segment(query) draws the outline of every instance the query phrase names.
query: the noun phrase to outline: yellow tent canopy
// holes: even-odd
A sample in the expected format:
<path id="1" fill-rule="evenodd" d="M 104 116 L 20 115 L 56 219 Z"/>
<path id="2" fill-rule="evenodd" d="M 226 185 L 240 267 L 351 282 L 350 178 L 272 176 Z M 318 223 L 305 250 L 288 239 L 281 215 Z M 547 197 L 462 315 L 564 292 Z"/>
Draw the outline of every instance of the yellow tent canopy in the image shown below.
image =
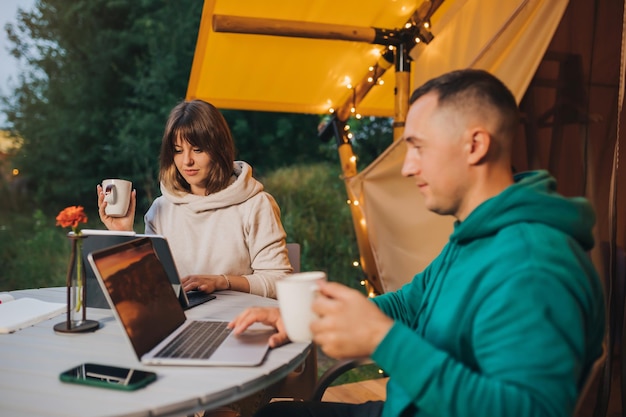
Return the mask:
<path id="1" fill-rule="evenodd" d="M 245 17 L 268 21 L 284 20 L 300 26 L 320 24 L 342 28 L 347 27 L 367 29 L 371 27 L 390 28 L 402 27 L 417 8 L 415 0 L 387 0 L 373 1 L 351 0 L 334 1 L 320 0 L 308 2 L 273 0 L 261 2 L 252 0 L 232 1 L 206 0 L 204 6 L 197 46 L 187 93 L 187 98 L 205 98 L 220 108 L 323 114 L 351 99 L 352 92 L 349 86 L 353 86 L 370 72 L 369 68 L 376 65 L 385 51 L 384 46 L 356 41 L 216 32 L 212 25 L 229 17 Z M 360 104 L 358 109 L 361 114 L 392 117 L 394 113 L 394 88 L 393 71 L 382 75 L 383 84 L 377 84 Z"/>
<path id="2" fill-rule="evenodd" d="M 428 44 L 421 42 L 409 52 L 414 60 L 412 84 L 420 83 L 434 75 L 456 68 L 475 67 L 491 69 L 503 76 L 512 89 L 521 97 L 550 40 L 567 4 L 566 0 L 457 0 L 435 1 L 403 0 L 355 0 L 296 2 L 285 0 L 269 0 L 265 2 L 250 0 L 227 1 L 205 0 L 198 40 L 186 98 L 204 98 L 221 108 L 323 114 L 353 100 L 355 85 L 373 75 L 373 67 L 379 66 L 388 47 L 375 43 L 374 28 L 392 31 L 402 29 L 412 18 L 424 16 L 434 39 Z M 381 76 L 358 105 L 358 114 L 394 117 L 394 72 L 392 68 Z M 302 34 L 315 31 L 320 38 L 294 33 L 300 26 Z"/>

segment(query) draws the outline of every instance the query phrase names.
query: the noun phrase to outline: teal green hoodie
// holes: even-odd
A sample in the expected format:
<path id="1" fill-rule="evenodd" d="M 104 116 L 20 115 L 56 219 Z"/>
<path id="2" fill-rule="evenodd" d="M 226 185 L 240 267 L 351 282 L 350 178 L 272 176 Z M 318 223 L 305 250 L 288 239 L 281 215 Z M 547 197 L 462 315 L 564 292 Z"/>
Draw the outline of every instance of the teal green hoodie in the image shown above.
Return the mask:
<path id="1" fill-rule="evenodd" d="M 384 294 L 373 300 L 380 309 L 396 321 L 371 358 L 390 376 L 383 416 L 450 417 L 571 416 L 580 390 L 594 360 L 601 355 L 604 330 L 604 303 L 602 286 L 587 253 L 593 246 L 592 228 L 595 220 L 591 205 L 584 198 L 566 198 L 556 193 L 556 182 L 547 172 L 537 171 L 517 175 L 514 184 L 479 206 L 462 222 L 457 222 L 448 243 L 437 258 L 408 284 L 396 292 Z"/>

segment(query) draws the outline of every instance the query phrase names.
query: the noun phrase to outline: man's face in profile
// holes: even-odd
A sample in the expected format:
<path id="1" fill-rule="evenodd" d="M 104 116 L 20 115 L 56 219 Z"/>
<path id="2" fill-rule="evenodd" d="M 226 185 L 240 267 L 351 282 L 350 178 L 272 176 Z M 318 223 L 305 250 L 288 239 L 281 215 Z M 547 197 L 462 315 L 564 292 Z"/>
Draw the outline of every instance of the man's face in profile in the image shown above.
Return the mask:
<path id="1" fill-rule="evenodd" d="M 412 104 L 408 112 L 403 137 L 407 146 L 405 158 L 402 170 L 402 175 L 413 178 L 424 198 L 426 208 L 436 213 L 444 215 L 455 215 L 460 207 L 465 188 L 467 157 L 467 151 L 464 147 L 463 136 L 464 128 L 461 115 L 456 112 L 453 106 L 438 107 L 438 96 L 436 92 L 431 92 L 419 98 Z"/>

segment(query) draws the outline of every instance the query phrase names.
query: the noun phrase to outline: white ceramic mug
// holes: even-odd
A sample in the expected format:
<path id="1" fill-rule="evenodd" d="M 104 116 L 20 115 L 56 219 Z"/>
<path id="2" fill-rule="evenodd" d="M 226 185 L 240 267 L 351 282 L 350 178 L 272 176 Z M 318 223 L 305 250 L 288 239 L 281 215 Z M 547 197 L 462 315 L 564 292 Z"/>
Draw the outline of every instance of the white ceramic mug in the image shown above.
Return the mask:
<path id="1" fill-rule="evenodd" d="M 122 217 L 126 215 L 130 204 L 130 198 L 132 190 L 132 182 L 121 179 L 106 179 L 102 181 L 102 187 L 104 194 L 104 201 L 108 202 L 104 212 L 109 216 L 114 217 Z"/>
<path id="2" fill-rule="evenodd" d="M 282 319 L 289 339 L 294 342 L 308 342 L 312 340 L 312 335 L 310 329 L 310 324 L 316 317 L 311 308 L 318 289 L 318 282 L 326 280 L 326 274 L 321 271 L 311 271 L 292 274 L 276 281 L 277 296 Z"/>

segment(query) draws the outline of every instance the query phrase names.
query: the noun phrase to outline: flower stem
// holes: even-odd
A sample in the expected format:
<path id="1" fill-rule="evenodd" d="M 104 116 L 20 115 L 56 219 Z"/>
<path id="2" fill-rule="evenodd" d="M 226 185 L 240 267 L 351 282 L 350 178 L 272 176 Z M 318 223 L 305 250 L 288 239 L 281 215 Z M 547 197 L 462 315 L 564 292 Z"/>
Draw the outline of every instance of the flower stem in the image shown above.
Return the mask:
<path id="1" fill-rule="evenodd" d="M 79 312 L 82 307 L 83 302 L 82 301 L 82 284 L 83 286 L 82 277 L 82 240 L 78 237 L 76 244 L 77 251 L 76 258 L 77 287 L 76 302 L 75 311 Z"/>

